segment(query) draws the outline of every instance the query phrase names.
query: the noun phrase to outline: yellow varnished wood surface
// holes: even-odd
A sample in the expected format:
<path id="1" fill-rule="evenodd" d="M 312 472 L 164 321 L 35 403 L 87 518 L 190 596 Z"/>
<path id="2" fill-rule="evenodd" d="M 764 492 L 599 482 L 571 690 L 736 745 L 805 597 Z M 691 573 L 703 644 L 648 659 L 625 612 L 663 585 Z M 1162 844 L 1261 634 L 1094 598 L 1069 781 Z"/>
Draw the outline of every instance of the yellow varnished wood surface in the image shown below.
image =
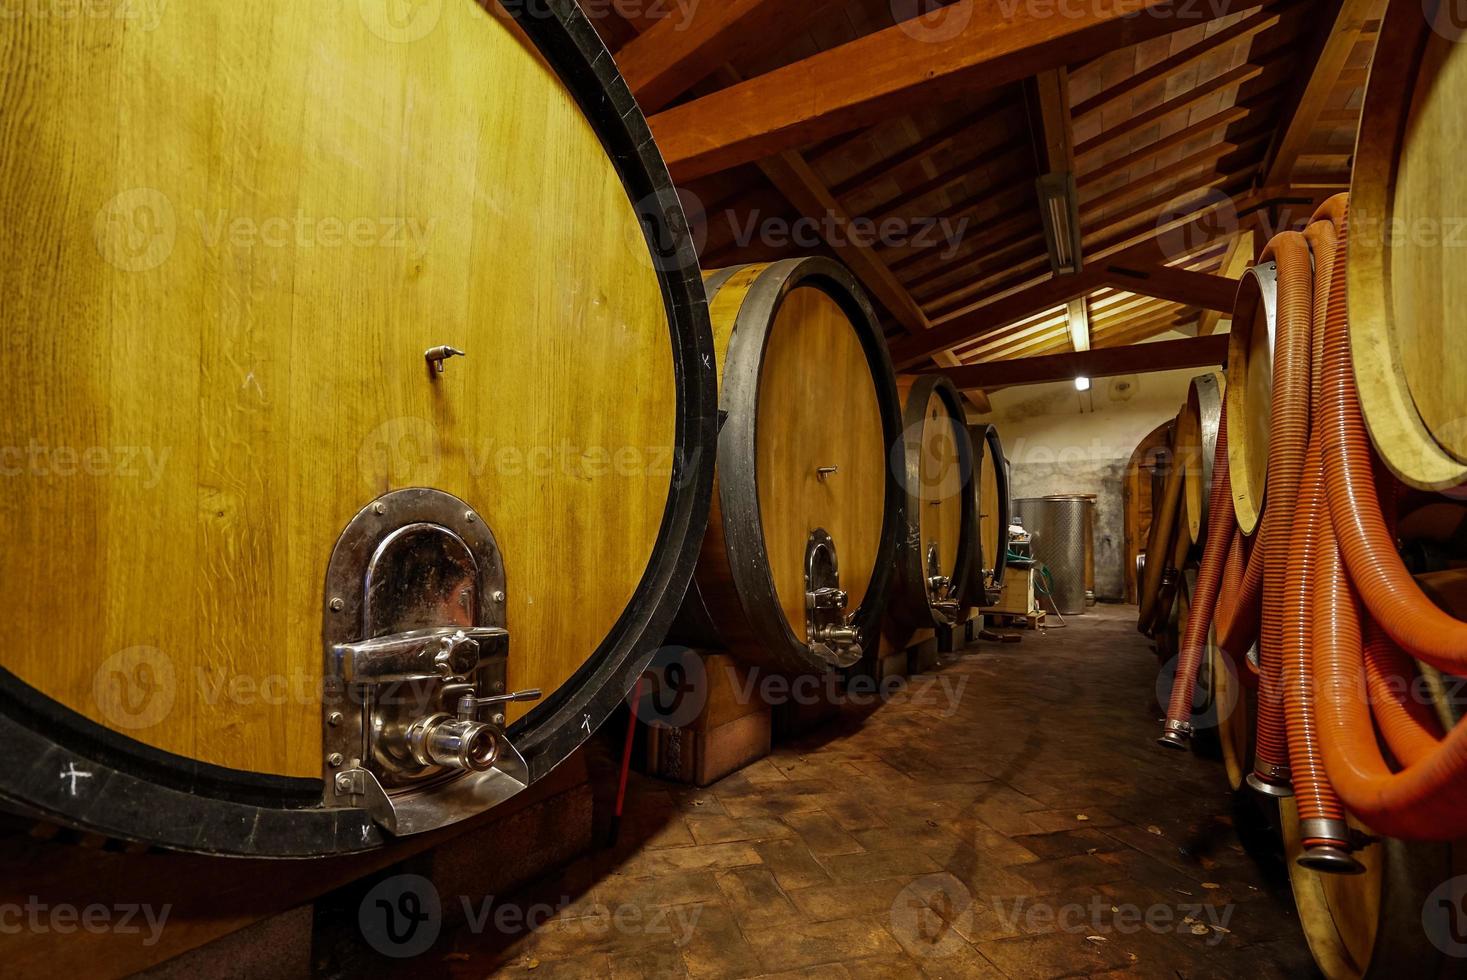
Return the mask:
<path id="1" fill-rule="evenodd" d="M 1366 847 L 1352 854 L 1367 869 L 1360 875 L 1324 874 L 1298 866 L 1297 859 L 1303 852 L 1296 801 L 1291 797 L 1280 800 L 1280 813 L 1286 860 L 1301 926 L 1317 966 L 1328 980 L 1353 980 L 1363 976 L 1370 967 L 1380 925 L 1384 866 L 1381 846 Z M 1368 834 L 1368 829 L 1352 818 L 1348 818 L 1352 827 Z"/>
<path id="2" fill-rule="evenodd" d="M 1230 787 L 1235 791 L 1242 790 L 1247 774 L 1251 769 L 1253 720 L 1249 693 L 1224 652 L 1217 646 L 1213 630 L 1209 628 L 1206 642 L 1212 703 L 1218 707 L 1218 733 L 1222 758 Z"/>
<path id="3" fill-rule="evenodd" d="M 1225 409 L 1229 414 L 1228 452 L 1234 509 L 1239 525 L 1246 535 L 1256 531 L 1263 514 L 1268 452 L 1271 437 L 1274 346 L 1274 327 L 1268 321 L 1265 306 L 1255 290 L 1245 294 L 1255 300 L 1252 317 L 1235 317 L 1230 335 L 1228 374 L 1230 385 Z"/>
<path id="4" fill-rule="evenodd" d="M 928 399 L 923 418 L 919 472 L 908 476 L 917 480 L 916 495 L 922 505 L 918 523 L 922 545 L 922 569 L 927 571 L 927 551 L 934 542 L 938 547 L 940 573 L 951 579 L 955 576 L 961 537 L 964 494 L 970 492 L 962 472 L 961 440 L 967 437 L 962 421 L 954 418 L 939 393 L 933 390 Z"/>
<path id="5" fill-rule="evenodd" d="M 1007 547 L 1007 529 L 1001 526 L 1001 504 L 997 477 L 998 467 L 1004 466 L 1004 461 L 994 455 L 988 439 L 975 439 L 975 459 L 981 458 L 979 465 L 979 492 L 978 509 L 979 531 L 984 569 L 995 569 L 1000 549 Z"/>
<path id="6" fill-rule="evenodd" d="M 1202 407 L 1194 384 L 1189 390 L 1188 398 L 1177 418 L 1177 465 L 1184 466 L 1183 507 L 1186 529 L 1192 544 L 1201 542 L 1204 535 L 1204 508 L 1211 488 L 1205 474 L 1207 448 L 1204 444 Z"/>
<path id="7" fill-rule="evenodd" d="M 805 553 L 810 533 L 820 526 L 830 533 L 837 547 L 841 587 L 849 593 L 849 610 L 860 608 L 873 575 L 881 538 L 885 504 L 887 455 L 876 387 L 860 339 L 848 318 L 828 293 L 811 286 L 798 286 L 788 294 L 776 315 L 765 350 L 759 385 L 756 466 L 761 522 L 778 601 L 797 638 L 805 640 Z M 819 466 L 838 466 L 839 472 L 822 482 L 816 473 Z"/>
<path id="8" fill-rule="evenodd" d="M 360 507 L 393 488 L 430 485 L 461 496 L 492 523 L 507 564 L 511 686 L 557 689 L 608 633 L 645 572 L 666 503 L 675 423 L 672 354 L 662 297 L 619 177 L 572 99 L 515 29 L 466 0 L 394 11 L 380 2 L 204 1 L 159 9 L 155 24 L 114 17 L 21 17 L 0 32 L 6 78 L 0 93 L 0 299 L 5 321 L 0 445 L 40 452 L 8 457 L 0 523 L 5 668 L 74 710 L 158 748 L 229 767 L 298 776 L 320 773 L 321 583 L 335 537 Z M 422 352 L 441 343 L 470 352 L 430 382 Z"/>
<path id="9" fill-rule="evenodd" d="M 1467 182 L 1460 178 L 1467 128 L 1460 106 L 1467 91 L 1467 58 L 1458 28 L 1446 19 L 1434 29 L 1425 22 L 1420 4 L 1396 0 L 1387 11 L 1377 49 L 1391 55 L 1375 59 L 1362 112 L 1351 190 L 1349 257 L 1349 296 L 1352 354 L 1363 414 L 1382 459 L 1404 482 L 1426 489 L 1442 489 L 1467 481 L 1467 346 L 1462 341 L 1461 321 L 1467 290 L 1460 259 L 1467 244 Z M 1451 4 L 1442 4 L 1438 16 L 1453 17 Z"/>

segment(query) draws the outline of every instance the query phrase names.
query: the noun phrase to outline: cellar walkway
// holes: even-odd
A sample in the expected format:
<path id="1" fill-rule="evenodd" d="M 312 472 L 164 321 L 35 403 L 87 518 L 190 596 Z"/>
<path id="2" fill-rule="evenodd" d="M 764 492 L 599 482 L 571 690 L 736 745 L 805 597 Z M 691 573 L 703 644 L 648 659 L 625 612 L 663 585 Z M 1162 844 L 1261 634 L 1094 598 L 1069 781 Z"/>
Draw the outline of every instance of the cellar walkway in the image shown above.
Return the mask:
<path id="1" fill-rule="evenodd" d="M 445 964 L 454 976 L 591 977 L 1039 977 L 1131 975 L 1149 977 L 1299 977 L 1313 974 L 1279 857 L 1272 855 L 1253 800 L 1232 800 L 1218 762 L 1157 748 L 1156 659 L 1136 630 L 1134 606 L 1101 606 L 1063 628 L 1024 634 L 1021 644 L 982 644 L 945 658 L 941 667 L 880 707 L 847 705 L 838 721 L 705 790 L 677 787 L 633 773 L 619 844 L 582 860 L 508 901 L 548 919 L 536 930 L 508 937 L 494 930 L 461 930 L 445 942 Z M 614 780 L 615 758 L 594 766 Z"/>

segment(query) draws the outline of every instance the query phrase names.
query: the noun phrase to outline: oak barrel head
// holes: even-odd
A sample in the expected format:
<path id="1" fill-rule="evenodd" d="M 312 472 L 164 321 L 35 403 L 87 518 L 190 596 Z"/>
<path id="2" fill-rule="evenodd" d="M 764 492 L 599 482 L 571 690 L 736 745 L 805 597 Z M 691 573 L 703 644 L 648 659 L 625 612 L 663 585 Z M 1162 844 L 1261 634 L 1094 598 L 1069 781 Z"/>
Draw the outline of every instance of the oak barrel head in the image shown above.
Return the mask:
<path id="1" fill-rule="evenodd" d="M 974 453 L 961 396 L 950 380 L 938 374 L 898 378 L 904 398 L 902 438 L 891 450 L 890 466 L 899 473 L 902 486 L 902 525 L 892 597 L 888 609 L 893 619 L 914 630 L 950 626 L 960 620 L 964 596 L 969 594 L 977 542 L 977 497 L 973 489 Z"/>
<path id="2" fill-rule="evenodd" d="M 602 722 L 642 672 L 685 590 L 707 518 L 717 398 L 705 301 L 678 200 L 641 115 L 589 21 L 569 2 L 443 0 L 395 17 L 386 4 L 208 3 L 167 10 L 142 27 L 118 18 L 32 18 L 13 41 L 0 112 L 11 122 L 0 148 L 0 201 L 6 257 L 0 287 L 18 329 L 0 353 L 7 382 L 0 445 L 29 448 L 0 505 L 0 580 L 10 592 L 0 664 L 0 729 L 30 766 L 5 768 L 0 796 L 54 819 L 106 835 L 213 853 L 306 856 L 372 848 L 385 839 L 368 790 L 330 775 L 385 759 L 457 786 L 441 766 L 458 745 L 468 766 L 515 754 L 529 782 L 556 766 Z M 387 672 L 404 647 L 332 645 L 409 635 L 421 627 L 449 630 L 435 672 L 472 682 L 436 700 L 445 719 L 408 753 L 332 753 L 331 663 Z M 381 580 L 331 595 L 344 537 L 361 528 L 361 567 L 396 576 L 420 608 L 392 604 Z M 507 690 L 540 693 L 482 709 L 453 700 L 476 691 L 477 657 Z M 333 789 L 345 794 L 362 805 L 322 805 Z"/>
<path id="3" fill-rule="evenodd" d="M 1379 454 L 1395 475 L 1408 484 L 1426 490 L 1447 489 L 1467 481 L 1467 349 L 1461 342 L 1460 312 L 1467 301 L 1467 288 L 1460 273 L 1462 248 L 1467 244 L 1467 181 L 1461 180 L 1461 160 L 1466 143 L 1459 110 L 1467 85 L 1466 31 L 1456 4 L 1393 0 L 1385 11 L 1375 49 L 1385 55 L 1373 59 L 1361 113 L 1350 189 L 1347 275 L 1351 349 L 1362 413 Z"/>
<path id="4" fill-rule="evenodd" d="M 758 664 L 782 671 L 820 672 L 852 664 L 875 639 L 888 594 L 896 548 L 900 486 L 886 456 L 901 427 L 899 400 L 885 343 L 869 302 L 849 271 L 831 260 L 815 257 L 713 271 L 706 276 L 720 380 L 720 429 L 716 499 L 698 570 L 675 637 L 697 643 L 715 642 Z"/>

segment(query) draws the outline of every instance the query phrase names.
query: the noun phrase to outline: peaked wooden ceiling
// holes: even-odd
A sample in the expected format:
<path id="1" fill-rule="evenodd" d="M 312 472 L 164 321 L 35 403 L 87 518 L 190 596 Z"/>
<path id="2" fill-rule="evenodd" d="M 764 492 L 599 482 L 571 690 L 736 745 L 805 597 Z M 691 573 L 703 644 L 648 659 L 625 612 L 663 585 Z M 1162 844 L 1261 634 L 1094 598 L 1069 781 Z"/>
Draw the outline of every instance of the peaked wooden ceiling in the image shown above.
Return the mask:
<path id="1" fill-rule="evenodd" d="M 896 363 L 908 369 L 946 368 L 981 406 L 981 388 L 998 377 L 986 362 L 1191 337 L 1197 341 L 1137 351 L 1136 369 L 1206 364 L 1218 348 L 1202 339 L 1226 329 L 1236 280 L 1272 233 L 1300 224 L 1323 198 L 1347 188 L 1358 112 L 1383 0 L 756 0 L 628 0 L 595 6 L 592 15 L 644 109 L 690 214 L 705 268 L 821 252 L 850 265 L 880 307 Z M 1079 271 L 1055 274 L 1038 181 L 1048 173 L 1074 189 L 1058 201 L 1078 214 Z M 1120 353 L 1104 362 L 1131 363 Z"/>

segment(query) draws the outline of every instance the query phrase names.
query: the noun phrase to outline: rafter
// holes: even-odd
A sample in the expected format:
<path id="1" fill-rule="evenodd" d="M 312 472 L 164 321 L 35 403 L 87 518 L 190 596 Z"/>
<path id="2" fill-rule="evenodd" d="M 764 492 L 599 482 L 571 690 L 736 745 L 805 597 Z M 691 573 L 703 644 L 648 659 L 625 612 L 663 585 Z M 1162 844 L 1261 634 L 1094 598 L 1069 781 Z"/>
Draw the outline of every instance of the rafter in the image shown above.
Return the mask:
<path id="1" fill-rule="evenodd" d="M 1312 69 L 1292 100 L 1277 140 L 1266 156 L 1263 180 L 1266 184 L 1280 183 L 1287 180 L 1317 123 L 1332 90 L 1341 79 L 1350 56 L 1372 16 L 1378 12 L 1381 5 L 1379 0 L 1332 0 L 1337 10 L 1321 42 L 1313 46 L 1317 52 Z"/>
<path id="2" fill-rule="evenodd" d="M 937 323 L 925 335 L 903 339 L 892 345 L 893 360 L 900 367 L 909 366 L 936 352 L 947 350 L 1040 311 L 1062 305 L 1101 286 L 1115 286 L 1126 289 L 1145 284 L 1129 281 L 1124 271 L 1145 263 L 1162 264 L 1167 258 L 1155 243 L 1156 236 L 1175 230 L 1182 241 L 1203 241 L 1223 237 L 1207 220 L 1223 204 L 1230 204 L 1241 214 L 1266 206 L 1267 196 L 1276 193 L 1272 188 L 1240 198 L 1205 201 L 1200 207 L 1160 225 L 1153 222 L 1148 233 L 1109 254 L 1109 261 L 1098 261 L 1108 256 L 1097 252 L 1097 257 L 1080 275 L 1052 277 L 1029 287 L 956 314 Z M 1110 270 L 1113 265 L 1123 269 L 1119 276 Z"/>
<path id="3" fill-rule="evenodd" d="M 1257 3 L 1248 5 L 1260 8 L 1234 25 L 1198 41 L 1179 52 L 1134 75 L 1129 77 L 1083 101 L 1074 108 L 1074 117 L 1080 119 L 1148 86 L 1168 79 L 1229 44 L 1252 37 L 1277 25 L 1281 15 Z M 1231 13 L 1241 9 L 1241 5 L 1232 8 Z"/>
<path id="4" fill-rule="evenodd" d="M 825 13 L 834 0 L 806 0 L 794 5 L 781 0 L 722 0 L 693 16 L 669 17 L 655 22 L 617 52 L 616 61 L 623 76 L 645 113 L 652 113 L 664 107 L 754 43 L 762 43 L 776 26 L 785 37 L 798 33 Z"/>
<path id="5" fill-rule="evenodd" d="M 690 179 L 834 136 L 920 104 L 947 100 L 964 91 L 989 90 L 1118 46 L 1134 43 L 1240 9 L 1245 0 L 1222 0 L 1199 7 L 1188 0 L 1125 0 L 1082 8 L 1075 16 L 1059 16 L 1043 5 L 1014 5 L 1006 0 L 960 0 L 944 9 L 949 22 L 967 25 L 950 37 L 923 36 L 921 26 L 904 22 L 653 116 L 650 126 L 675 179 Z M 1183 2 L 1191 18 L 1174 15 Z"/>
<path id="6" fill-rule="evenodd" d="M 1225 142 L 1216 144 L 1167 166 L 1151 171 L 1132 182 L 1122 184 L 1108 192 L 1081 199 L 1081 212 L 1103 212 L 1108 208 L 1151 191 L 1166 180 L 1190 174 L 1199 168 L 1212 166 L 1225 157 L 1258 144 L 1267 138 L 1266 132 L 1252 138 L 1234 143 Z"/>
<path id="7" fill-rule="evenodd" d="M 901 170 L 919 162 L 932 153 L 952 143 L 964 134 L 970 132 L 992 105 L 990 103 L 970 113 L 966 113 L 956 120 L 889 156 L 877 160 L 869 166 L 831 187 L 832 192 L 842 198 L 859 196 L 883 180 L 892 178 Z"/>
<path id="8" fill-rule="evenodd" d="M 1190 108 L 1197 103 L 1220 92 L 1230 91 L 1261 76 L 1266 66 L 1244 64 L 1157 106 L 1153 109 L 1130 116 L 1075 147 L 1075 156 L 1084 158 L 1113 142 L 1137 132 Z"/>
<path id="9" fill-rule="evenodd" d="M 1081 187 L 1114 173 L 1127 170 L 1136 164 L 1203 136 L 1209 135 L 1249 116 L 1249 106 L 1239 106 L 1231 107 L 1179 131 L 1146 144 L 1133 151 L 1086 172 L 1076 179 Z"/>
<path id="10" fill-rule="evenodd" d="M 1233 237 L 1223 258 L 1220 268 L 1220 274 L 1232 280 L 1240 278 L 1248 266 L 1252 264 L 1254 250 L 1253 239 L 1255 233 L 1251 230 L 1242 230 Z M 1224 311 L 1202 310 L 1198 320 L 1198 335 L 1205 336 L 1213 334 L 1224 315 Z"/>
<path id="11" fill-rule="evenodd" d="M 944 369 L 944 373 L 960 388 L 979 388 L 990 392 L 1001 388 L 1066 380 L 1081 376 L 1093 378 L 1162 371 L 1194 367 L 1218 367 L 1226 360 L 1228 344 L 1226 335 L 1092 349 L 1087 351 L 991 361 Z"/>

